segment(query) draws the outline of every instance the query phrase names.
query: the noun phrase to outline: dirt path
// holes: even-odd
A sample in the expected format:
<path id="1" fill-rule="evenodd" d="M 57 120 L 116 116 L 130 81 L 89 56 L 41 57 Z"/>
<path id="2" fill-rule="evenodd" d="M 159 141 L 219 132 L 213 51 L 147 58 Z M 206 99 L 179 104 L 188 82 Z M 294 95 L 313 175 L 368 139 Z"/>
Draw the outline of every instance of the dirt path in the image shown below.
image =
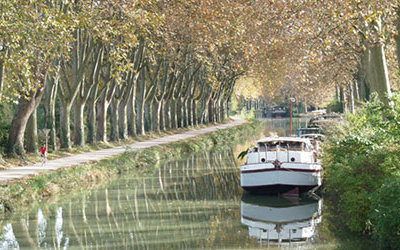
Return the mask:
<path id="1" fill-rule="evenodd" d="M 31 175 L 37 175 L 41 173 L 56 170 L 62 168 L 67 168 L 94 161 L 98 161 L 118 155 L 122 154 L 128 150 L 138 150 L 184 140 L 216 131 L 222 129 L 234 127 L 246 122 L 242 120 L 235 120 L 229 123 L 218 125 L 196 130 L 189 131 L 181 133 L 135 143 L 123 146 L 84 153 L 66 157 L 48 161 L 43 167 L 41 163 L 20 167 L 18 167 L 0 171 L 0 183 L 2 183 L 18 179 L 24 178 Z"/>

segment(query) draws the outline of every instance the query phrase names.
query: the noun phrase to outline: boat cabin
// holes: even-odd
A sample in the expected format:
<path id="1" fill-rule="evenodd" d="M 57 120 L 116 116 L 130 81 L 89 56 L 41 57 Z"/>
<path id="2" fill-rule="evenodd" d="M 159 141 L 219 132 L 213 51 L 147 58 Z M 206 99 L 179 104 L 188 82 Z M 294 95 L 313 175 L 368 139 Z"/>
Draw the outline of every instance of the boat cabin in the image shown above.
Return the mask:
<path id="1" fill-rule="evenodd" d="M 311 134 L 322 134 L 322 129 L 318 127 L 309 127 L 305 128 L 301 128 L 297 129 L 297 136 L 301 137 L 302 135 Z"/>
<path id="2" fill-rule="evenodd" d="M 282 163 L 284 162 L 299 163 L 310 163 L 315 162 L 314 155 L 314 148 L 309 138 L 287 137 L 267 137 L 257 142 L 257 146 L 250 151 L 247 156 L 247 164 L 256 164 L 261 163 L 274 162 L 277 160 Z"/>

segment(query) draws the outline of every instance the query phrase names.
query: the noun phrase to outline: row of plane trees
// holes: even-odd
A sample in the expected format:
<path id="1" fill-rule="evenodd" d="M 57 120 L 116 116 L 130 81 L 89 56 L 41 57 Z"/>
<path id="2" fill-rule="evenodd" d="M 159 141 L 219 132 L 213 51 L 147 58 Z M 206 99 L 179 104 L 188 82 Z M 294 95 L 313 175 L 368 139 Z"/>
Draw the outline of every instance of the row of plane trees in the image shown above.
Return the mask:
<path id="1" fill-rule="evenodd" d="M 36 152 L 38 147 L 38 129 L 50 129 L 50 149 L 71 149 L 73 145 L 80 146 L 102 142 L 117 141 L 154 131 L 158 132 L 168 130 L 223 121 L 227 115 L 235 81 L 244 72 L 234 65 L 236 51 L 231 48 L 228 40 L 219 40 L 220 46 L 210 50 L 210 42 L 206 40 L 205 33 L 223 31 L 222 27 L 209 32 L 207 27 L 200 27 L 198 32 L 183 29 L 195 19 L 186 17 L 187 11 L 197 12 L 193 6 L 179 1 L 171 2 L 145 0 L 128 3 L 110 0 L 102 1 L 22 1 L 16 0 L 1 4 L 4 14 L 0 29 L 0 105 L 9 105 L 14 115 L 10 122 L 7 150 L 14 154 L 22 154 L 26 151 Z"/>

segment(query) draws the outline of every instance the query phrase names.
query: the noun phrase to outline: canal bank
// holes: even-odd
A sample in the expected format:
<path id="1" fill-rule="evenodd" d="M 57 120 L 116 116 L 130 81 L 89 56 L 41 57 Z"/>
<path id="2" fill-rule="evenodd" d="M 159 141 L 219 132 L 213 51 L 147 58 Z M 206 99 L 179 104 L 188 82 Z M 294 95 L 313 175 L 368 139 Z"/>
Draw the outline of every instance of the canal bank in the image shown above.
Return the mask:
<path id="1" fill-rule="evenodd" d="M 2 217 L 7 218 L 10 213 L 17 211 L 22 207 L 37 202 L 41 202 L 57 195 L 62 195 L 76 191 L 87 190 L 103 184 L 111 179 L 124 174 L 124 172 L 132 170 L 134 175 L 140 177 L 144 172 L 152 171 L 159 166 L 160 162 L 170 159 L 178 159 L 190 153 L 209 150 L 215 147 L 225 147 L 236 144 L 239 142 L 255 138 L 262 132 L 262 126 L 259 122 L 245 123 L 237 123 L 229 125 L 224 124 L 214 127 L 202 129 L 198 131 L 190 131 L 185 133 L 185 135 L 175 135 L 175 140 L 155 140 L 156 146 L 149 142 L 151 141 L 144 142 L 135 149 L 124 148 L 123 153 L 112 158 L 102 160 L 98 162 L 71 166 L 67 168 L 63 168 L 53 171 L 47 171 L 39 175 L 20 179 L 6 183 L 0 184 L 0 203 L 3 211 Z"/>

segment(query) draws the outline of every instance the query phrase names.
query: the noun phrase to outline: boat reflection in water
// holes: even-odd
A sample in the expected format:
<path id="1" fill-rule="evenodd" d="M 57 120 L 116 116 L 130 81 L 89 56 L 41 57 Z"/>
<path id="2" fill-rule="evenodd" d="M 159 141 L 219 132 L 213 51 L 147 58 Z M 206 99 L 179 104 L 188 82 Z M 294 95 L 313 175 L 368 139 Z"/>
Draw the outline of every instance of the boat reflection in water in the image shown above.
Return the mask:
<path id="1" fill-rule="evenodd" d="M 295 243 L 307 243 L 312 241 L 316 233 L 316 227 L 321 221 L 322 203 L 322 199 L 317 200 L 309 198 L 303 199 L 296 197 L 292 197 L 288 198 L 272 196 L 256 196 L 248 194 L 244 194 L 241 203 L 241 222 L 249 228 L 249 236 L 256 238 L 262 243 L 272 244 Z"/>

